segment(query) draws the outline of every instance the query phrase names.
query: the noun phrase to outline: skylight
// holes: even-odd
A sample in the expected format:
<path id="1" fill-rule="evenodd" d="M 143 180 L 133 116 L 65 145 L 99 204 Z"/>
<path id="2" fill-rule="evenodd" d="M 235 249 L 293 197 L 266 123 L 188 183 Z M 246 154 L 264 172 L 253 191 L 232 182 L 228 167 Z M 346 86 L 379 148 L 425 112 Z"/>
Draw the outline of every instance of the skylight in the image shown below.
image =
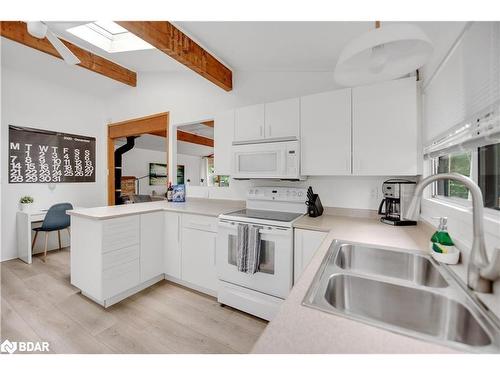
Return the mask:
<path id="1" fill-rule="evenodd" d="M 156 48 L 128 31 L 124 28 L 112 21 L 97 21 L 90 23 L 70 28 L 67 31 L 79 38 L 100 48 L 109 53 L 151 49 Z"/>

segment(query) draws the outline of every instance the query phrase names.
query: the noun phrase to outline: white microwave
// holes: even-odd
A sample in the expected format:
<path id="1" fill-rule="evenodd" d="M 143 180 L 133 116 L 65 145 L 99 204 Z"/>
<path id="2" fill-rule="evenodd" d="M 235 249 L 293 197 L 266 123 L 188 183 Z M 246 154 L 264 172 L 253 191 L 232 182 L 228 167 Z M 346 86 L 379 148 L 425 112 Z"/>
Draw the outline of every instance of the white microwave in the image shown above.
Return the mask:
<path id="1" fill-rule="evenodd" d="M 257 179 L 262 178 L 275 179 L 298 180 L 303 178 L 300 175 L 300 146 L 299 141 L 293 141 L 272 142 L 249 144 L 238 144 L 232 146 L 232 177 L 236 179 Z"/>

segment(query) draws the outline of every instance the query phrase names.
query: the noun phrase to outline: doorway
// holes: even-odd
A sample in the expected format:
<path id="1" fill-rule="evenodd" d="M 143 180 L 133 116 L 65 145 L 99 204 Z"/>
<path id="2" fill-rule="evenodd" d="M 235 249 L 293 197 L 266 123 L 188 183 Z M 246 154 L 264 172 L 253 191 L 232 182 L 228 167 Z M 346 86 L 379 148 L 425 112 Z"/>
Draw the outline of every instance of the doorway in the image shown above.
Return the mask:
<path id="1" fill-rule="evenodd" d="M 108 134 L 107 141 L 108 153 L 107 157 L 108 161 L 108 179 L 107 183 L 108 195 L 108 205 L 116 205 L 117 199 L 121 194 L 121 165 L 115 165 L 115 144 L 118 139 L 133 139 L 142 135 L 153 135 L 168 138 L 169 116 L 168 112 L 160 113 L 144 117 L 127 120 L 115 123 L 108 124 Z M 165 156 L 165 164 L 168 165 L 168 142 L 165 142 Z"/>

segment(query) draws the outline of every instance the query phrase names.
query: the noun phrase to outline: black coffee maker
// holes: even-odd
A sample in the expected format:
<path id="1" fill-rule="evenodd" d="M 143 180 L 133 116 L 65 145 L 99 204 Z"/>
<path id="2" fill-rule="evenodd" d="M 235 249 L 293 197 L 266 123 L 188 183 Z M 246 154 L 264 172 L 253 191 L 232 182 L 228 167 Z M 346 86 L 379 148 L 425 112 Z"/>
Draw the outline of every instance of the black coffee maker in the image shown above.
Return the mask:
<path id="1" fill-rule="evenodd" d="M 416 182 L 402 179 L 391 179 L 384 182 L 382 186 L 384 197 L 379 205 L 378 214 L 383 215 L 381 219 L 382 222 L 388 224 L 398 226 L 416 225 L 416 221 L 409 220 L 405 220 L 405 215 L 414 193 Z"/>

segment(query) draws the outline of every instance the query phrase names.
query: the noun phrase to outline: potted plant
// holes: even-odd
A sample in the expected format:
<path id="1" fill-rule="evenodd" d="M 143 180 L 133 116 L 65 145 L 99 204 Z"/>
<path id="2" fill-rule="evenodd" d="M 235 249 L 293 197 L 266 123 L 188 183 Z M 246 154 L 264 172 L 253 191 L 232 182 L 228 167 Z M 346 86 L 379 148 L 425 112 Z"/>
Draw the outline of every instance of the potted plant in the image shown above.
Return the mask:
<path id="1" fill-rule="evenodd" d="M 24 196 L 20 198 L 21 211 L 27 212 L 28 211 L 29 211 L 31 206 L 34 201 L 33 197 L 29 196 Z"/>

